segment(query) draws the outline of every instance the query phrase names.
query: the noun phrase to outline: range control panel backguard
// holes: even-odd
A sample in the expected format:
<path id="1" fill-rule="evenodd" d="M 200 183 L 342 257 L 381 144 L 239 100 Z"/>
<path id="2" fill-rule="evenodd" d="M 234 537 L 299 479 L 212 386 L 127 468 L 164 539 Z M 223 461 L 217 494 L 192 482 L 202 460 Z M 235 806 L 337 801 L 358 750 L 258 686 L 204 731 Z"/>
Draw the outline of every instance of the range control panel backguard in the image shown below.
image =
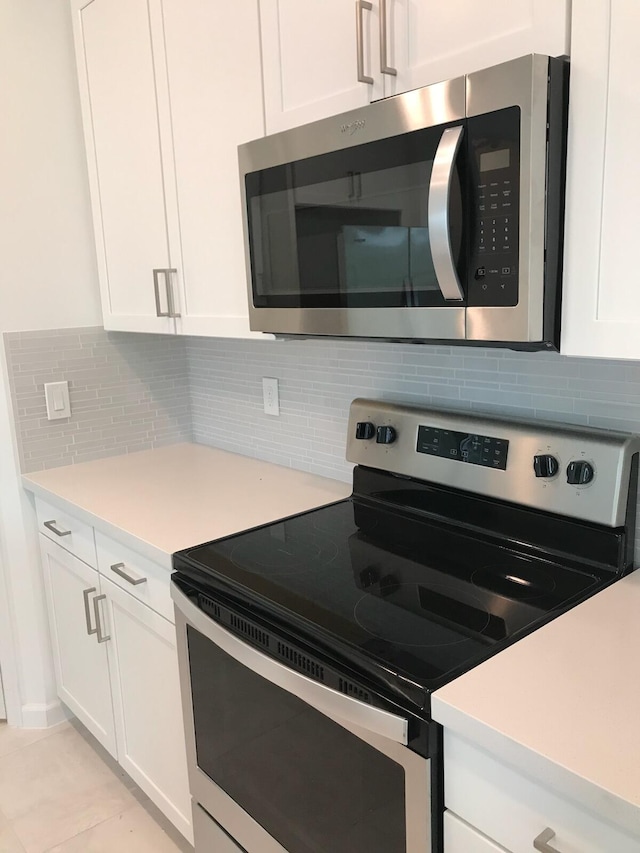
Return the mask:
<path id="1" fill-rule="evenodd" d="M 633 454 L 640 452 L 640 436 L 601 430 L 571 427 L 536 421 L 512 421 L 475 413 L 416 408 L 357 398 L 351 405 L 347 442 L 347 459 L 354 463 L 547 511 L 615 527 L 624 525 Z"/>

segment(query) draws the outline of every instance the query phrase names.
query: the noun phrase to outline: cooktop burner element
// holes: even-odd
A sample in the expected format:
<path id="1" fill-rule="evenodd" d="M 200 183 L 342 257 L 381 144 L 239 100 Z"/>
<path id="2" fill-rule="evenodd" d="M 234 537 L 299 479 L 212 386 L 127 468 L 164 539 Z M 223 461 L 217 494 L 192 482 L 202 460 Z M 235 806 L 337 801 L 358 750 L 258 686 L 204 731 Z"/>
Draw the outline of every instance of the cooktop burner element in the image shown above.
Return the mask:
<path id="1" fill-rule="evenodd" d="M 636 437 L 593 430 L 564 429 L 554 425 L 517 423 L 463 413 L 422 410 L 359 399 L 351 405 L 346 458 L 356 463 L 351 498 L 185 551 L 175 556 L 174 566 L 206 595 L 208 590 L 277 623 L 311 650 L 321 650 L 377 683 L 380 689 L 421 713 L 428 713 L 430 692 L 623 575 L 632 565 L 639 442 Z M 595 473 L 589 482 L 576 483 L 570 472 L 583 460 Z M 379 428 L 393 427 L 394 443 L 382 444 L 374 439 Z M 357 428 L 362 422 L 375 425 L 373 432 Z M 553 457 L 554 465 L 539 462 Z"/>
<path id="2" fill-rule="evenodd" d="M 451 598 L 447 585 L 425 587 L 416 583 L 396 584 L 394 593 L 387 596 L 381 591 L 377 594 L 372 590 L 360 598 L 354 609 L 354 618 L 358 625 L 373 636 L 401 646 L 426 648 L 460 643 L 466 641 L 465 633 L 482 635 L 491 623 L 492 616 L 484 609 L 480 598 L 476 598 L 473 604 L 459 602 Z M 434 619 L 429 631 L 425 630 L 423 618 L 425 613 Z M 383 606 L 388 601 L 394 608 Z M 464 619 L 461 626 L 460 617 Z"/>
<path id="3" fill-rule="evenodd" d="M 257 572 L 267 575 L 287 575 L 308 572 L 313 565 L 329 565 L 338 555 L 339 547 L 329 539 L 328 535 L 312 529 L 303 531 L 296 537 L 287 539 L 285 534 L 280 538 L 277 528 L 271 532 L 271 538 L 265 542 L 263 547 L 256 549 L 251 541 L 243 539 L 237 541 L 230 555 L 231 561 L 240 568 L 253 567 Z"/>

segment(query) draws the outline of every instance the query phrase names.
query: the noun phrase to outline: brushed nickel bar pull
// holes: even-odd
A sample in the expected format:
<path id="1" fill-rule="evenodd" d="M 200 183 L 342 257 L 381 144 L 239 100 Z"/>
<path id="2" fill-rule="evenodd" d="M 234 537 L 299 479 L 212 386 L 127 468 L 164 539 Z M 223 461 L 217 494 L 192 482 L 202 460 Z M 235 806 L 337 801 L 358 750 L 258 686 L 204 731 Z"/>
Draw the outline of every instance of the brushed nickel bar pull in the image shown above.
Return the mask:
<path id="1" fill-rule="evenodd" d="M 180 318 L 181 314 L 176 311 L 174 290 L 173 289 L 173 275 L 177 275 L 177 269 L 173 268 L 164 269 L 166 287 L 168 310 L 168 316 L 172 318 Z"/>
<path id="2" fill-rule="evenodd" d="M 99 602 L 107 598 L 106 594 L 102 594 L 95 597 L 93 601 L 94 614 L 96 623 L 96 631 L 98 639 L 98 643 L 103 643 L 108 641 L 111 639 L 110 635 L 103 634 L 100 618 Z"/>
<path id="3" fill-rule="evenodd" d="M 48 521 L 44 521 L 43 525 L 52 532 L 59 537 L 71 535 L 72 531 L 70 530 L 61 530 L 57 528 L 56 524 L 56 520 L 52 520 Z"/>
<path id="4" fill-rule="evenodd" d="M 387 16 L 387 0 L 380 0 L 380 61 L 381 73 L 393 76 L 397 76 L 397 69 L 388 64 L 388 39 Z"/>
<path id="5" fill-rule="evenodd" d="M 555 837 L 555 833 L 551 828 L 547 828 L 535 838 L 533 842 L 533 847 L 542 853 L 561 853 L 556 848 L 551 846 L 548 842 Z"/>
<path id="6" fill-rule="evenodd" d="M 93 628 L 91 625 L 91 620 L 89 603 L 88 596 L 98 590 L 94 587 L 83 590 L 84 605 L 85 613 L 85 617 L 87 630 L 87 634 L 90 635 L 97 633 L 97 627 Z"/>
<path id="7" fill-rule="evenodd" d="M 147 578 L 143 576 L 136 577 L 129 574 L 125 569 L 125 563 L 117 563 L 110 566 L 111 570 L 133 585 L 138 585 L 147 582 Z"/>
<path id="8" fill-rule="evenodd" d="M 375 83 L 372 77 L 365 75 L 364 70 L 364 56 L 363 13 L 364 10 L 372 11 L 372 3 L 367 0 L 356 0 L 356 29 L 357 51 L 357 78 L 359 82 L 370 84 Z"/>
<path id="9" fill-rule="evenodd" d="M 168 298 L 168 290 L 166 274 L 166 270 L 159 268 L 153 270 L 154 291 L 155 295 L 156 315 L 158 317 L 170 317 L 171 315 L 169 310 L 164 312 L 161 310 L 160 297 L 160 285 L 159 278 L 160 274 L 165 274 L 165 290 L 167 294 L 167 300 Z"/>

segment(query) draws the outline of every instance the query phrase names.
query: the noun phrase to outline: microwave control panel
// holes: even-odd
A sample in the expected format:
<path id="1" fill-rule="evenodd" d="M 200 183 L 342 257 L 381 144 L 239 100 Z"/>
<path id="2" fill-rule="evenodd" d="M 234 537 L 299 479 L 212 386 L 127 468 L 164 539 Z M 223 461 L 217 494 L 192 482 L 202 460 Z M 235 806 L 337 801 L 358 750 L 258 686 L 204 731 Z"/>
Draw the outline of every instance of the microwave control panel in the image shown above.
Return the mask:
<path id="1" fill-rule="evenodd" d="M 470 258 L 468 288 L 468 304 L 472 306 L 515 306 L 518 302 L 520 149 L 520 107 L 512 107 L 500 111 L 468 119 L 468 145 L 471 182 L 471 209 Z"/>

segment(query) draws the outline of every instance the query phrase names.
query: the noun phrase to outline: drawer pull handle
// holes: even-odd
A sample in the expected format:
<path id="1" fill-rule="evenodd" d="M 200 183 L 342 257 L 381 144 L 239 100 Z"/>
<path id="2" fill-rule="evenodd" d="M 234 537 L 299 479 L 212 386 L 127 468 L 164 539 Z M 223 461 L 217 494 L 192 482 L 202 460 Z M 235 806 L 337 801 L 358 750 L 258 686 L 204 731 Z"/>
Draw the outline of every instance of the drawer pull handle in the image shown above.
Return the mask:
<path id="1" fill-rule="evenodd" d="M 551 846 L 548 842 L 555 837 L 555 833 L 551 828 L 547 828 L 535 838 L 533 842 L 533 847 L 542 853 L 559 853 L 558 849 Z"/>
<path id="2" fill-rule="evenodd" d="M 94 587 L 83 590 L 84 605 L 87 633 L 88 635 L 97 634 L 97 628 L 92 628 L 91 624 L 91 620 L 89 604 L 89 595 L 97 591 L 95 587 Z"/>
<path id="3" fill-rule="evenodd" d="M 43 525 L 59 537 L 63 537 L 69 535 L 73 532 L 70 530 L 61 530 L 55 525 L 57 524 L 56 520 L 51 520 L 49 521 L 44 521 Z"/>
<path id="4" fill-rule="evenodd" d="M 111 565 L 110 569 L 133 585 L 138 585 L 147 582 L 147 578 L 143 576 L 136 577 L 125 571 L 125 564 L 121 562 Z"/>
<path id="5" fill-rule="evenodd" d="M 102 594 L 95 597 L 93 601 L 94 614 L 96 623 L 96 630 L 98 643 L 105 643 L 111 639 L 110 635 L 103 634 L 100 616 L 99 602 L 107 598 L 106 594 Z"/>

